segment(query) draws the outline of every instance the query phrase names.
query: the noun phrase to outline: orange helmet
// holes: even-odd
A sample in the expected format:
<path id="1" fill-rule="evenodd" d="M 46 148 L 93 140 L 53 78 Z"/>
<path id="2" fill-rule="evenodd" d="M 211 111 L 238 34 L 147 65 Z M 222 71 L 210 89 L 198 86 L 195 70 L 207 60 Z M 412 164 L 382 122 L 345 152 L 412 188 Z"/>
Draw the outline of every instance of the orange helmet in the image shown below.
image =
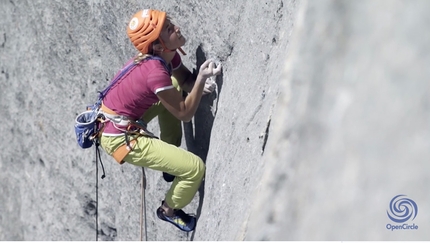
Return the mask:
<path id="1" fill-rule="evenodd" d="M 149 52 L 149 48 L 152 42 L 158 39 L 166 18 L 166 13 L 161 11 L 148 9 L 145 9 L 138 12 L 133 16 L 128 25 L 127 29 L 127 33 L 130 39 L 133 44 L 141 53 L 146 54 Z"/>

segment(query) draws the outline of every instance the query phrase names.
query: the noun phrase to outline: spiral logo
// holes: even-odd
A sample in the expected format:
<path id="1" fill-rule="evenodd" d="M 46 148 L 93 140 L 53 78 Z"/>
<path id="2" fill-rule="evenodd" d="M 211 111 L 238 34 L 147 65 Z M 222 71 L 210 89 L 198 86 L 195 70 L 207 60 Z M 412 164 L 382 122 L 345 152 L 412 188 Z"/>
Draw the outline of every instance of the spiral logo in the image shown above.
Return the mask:
<path id="1" fill-rule="evenodd" d="M 416 217 L 418 210 L 417 204 L 412 200 L 408 198 L 406 198 L 406 195 L 397 195 L 390 201 L 389 210 L 390 208 L 389 212 L 387 209 L 387 214 L 389 218 L 393 221 L 397 223 L 401 223 L 405 222 L 410 219 L 412 220 Z"/>

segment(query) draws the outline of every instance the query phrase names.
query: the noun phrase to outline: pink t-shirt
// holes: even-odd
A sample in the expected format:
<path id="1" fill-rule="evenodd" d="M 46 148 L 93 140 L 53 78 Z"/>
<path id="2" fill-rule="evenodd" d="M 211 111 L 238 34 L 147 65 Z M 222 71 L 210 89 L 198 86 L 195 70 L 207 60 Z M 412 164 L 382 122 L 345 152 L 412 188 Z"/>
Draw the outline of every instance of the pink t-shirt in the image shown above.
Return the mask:
<path id="1" fill-rule="evenodd" d="M 108 92 L 103 100 L 103 104 L 119 115 L 123 115 L 135 120 L 139 119 L 153 104 L 158 102 L 159 100 L 156 94 L 161 91 L 173 88 L 171 77 L 166 69 L 160 60 L 144 60 L 135 66 L 118 81 Z M 117 135 L 122 133 L 118 129 L 113 126 L 112 122 L 108 122 L 103 132 L 104 135 Z M 177 52 L 170 64 L 173 70 L 177 68 L 181 65 L 181 58 Z M 131 63 L 135 59 L 133 58 L 126 63 L 124 67 Z M 115 76 L 115 77 L 119 75 L 120 71 Z"/>

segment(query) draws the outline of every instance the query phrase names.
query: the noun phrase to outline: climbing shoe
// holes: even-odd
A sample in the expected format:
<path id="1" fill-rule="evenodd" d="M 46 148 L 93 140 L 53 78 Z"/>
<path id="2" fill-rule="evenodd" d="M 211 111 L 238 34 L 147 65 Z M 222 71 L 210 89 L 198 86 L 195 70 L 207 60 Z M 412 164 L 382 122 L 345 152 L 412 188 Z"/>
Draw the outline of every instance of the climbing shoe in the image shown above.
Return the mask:
<path id="1" fill-rule="evenodd" d="M 164 221 L 166 221 L 174 225 L 181 230 L 187 232 L 193 231 L 195 228 L 196 222 L 196 218 L 193 216 L 186 214 L 183 210 L 179 209 L 175 209 L 174 212 L 173 216 L 166 216 L 164 210 L 160 207 L 159 207 L 156 212 L 158 217 L 159 218 Z"/>
<path id="2" fill-rule="evenodd" d="M 172 182 L 175 178 L 176 177 L 172 175 L 165 172 L 163 172 L 163 177 L 166 182 Z"/>

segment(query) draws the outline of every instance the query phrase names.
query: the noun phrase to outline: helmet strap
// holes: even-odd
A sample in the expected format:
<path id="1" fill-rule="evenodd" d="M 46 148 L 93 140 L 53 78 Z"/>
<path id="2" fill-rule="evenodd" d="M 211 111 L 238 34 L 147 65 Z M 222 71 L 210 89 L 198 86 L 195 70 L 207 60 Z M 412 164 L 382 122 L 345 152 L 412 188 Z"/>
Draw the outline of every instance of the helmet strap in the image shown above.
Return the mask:
<path id="1" fill-rule="evenodd" d="M 177 50 L 171 50 L 167 48 L 164 42 L 161 38 L 158 38 L 158 39 L 160 42 L 163 48 L 163 52 L 172 52 Z"/>
<path id="2" fill-rule="evenodd" d="M 164 50 L 162 51 L 165 52 L 172 52 L 176 51 L 176 49 L 172 50 L 168 49 L 165 44 L 163 40 L 159 37 L 158 39 L 160 42 Z M 186 54 L 180 46 L 178 49 L 180 51 L 182 55 L 186 55 Z"/>

